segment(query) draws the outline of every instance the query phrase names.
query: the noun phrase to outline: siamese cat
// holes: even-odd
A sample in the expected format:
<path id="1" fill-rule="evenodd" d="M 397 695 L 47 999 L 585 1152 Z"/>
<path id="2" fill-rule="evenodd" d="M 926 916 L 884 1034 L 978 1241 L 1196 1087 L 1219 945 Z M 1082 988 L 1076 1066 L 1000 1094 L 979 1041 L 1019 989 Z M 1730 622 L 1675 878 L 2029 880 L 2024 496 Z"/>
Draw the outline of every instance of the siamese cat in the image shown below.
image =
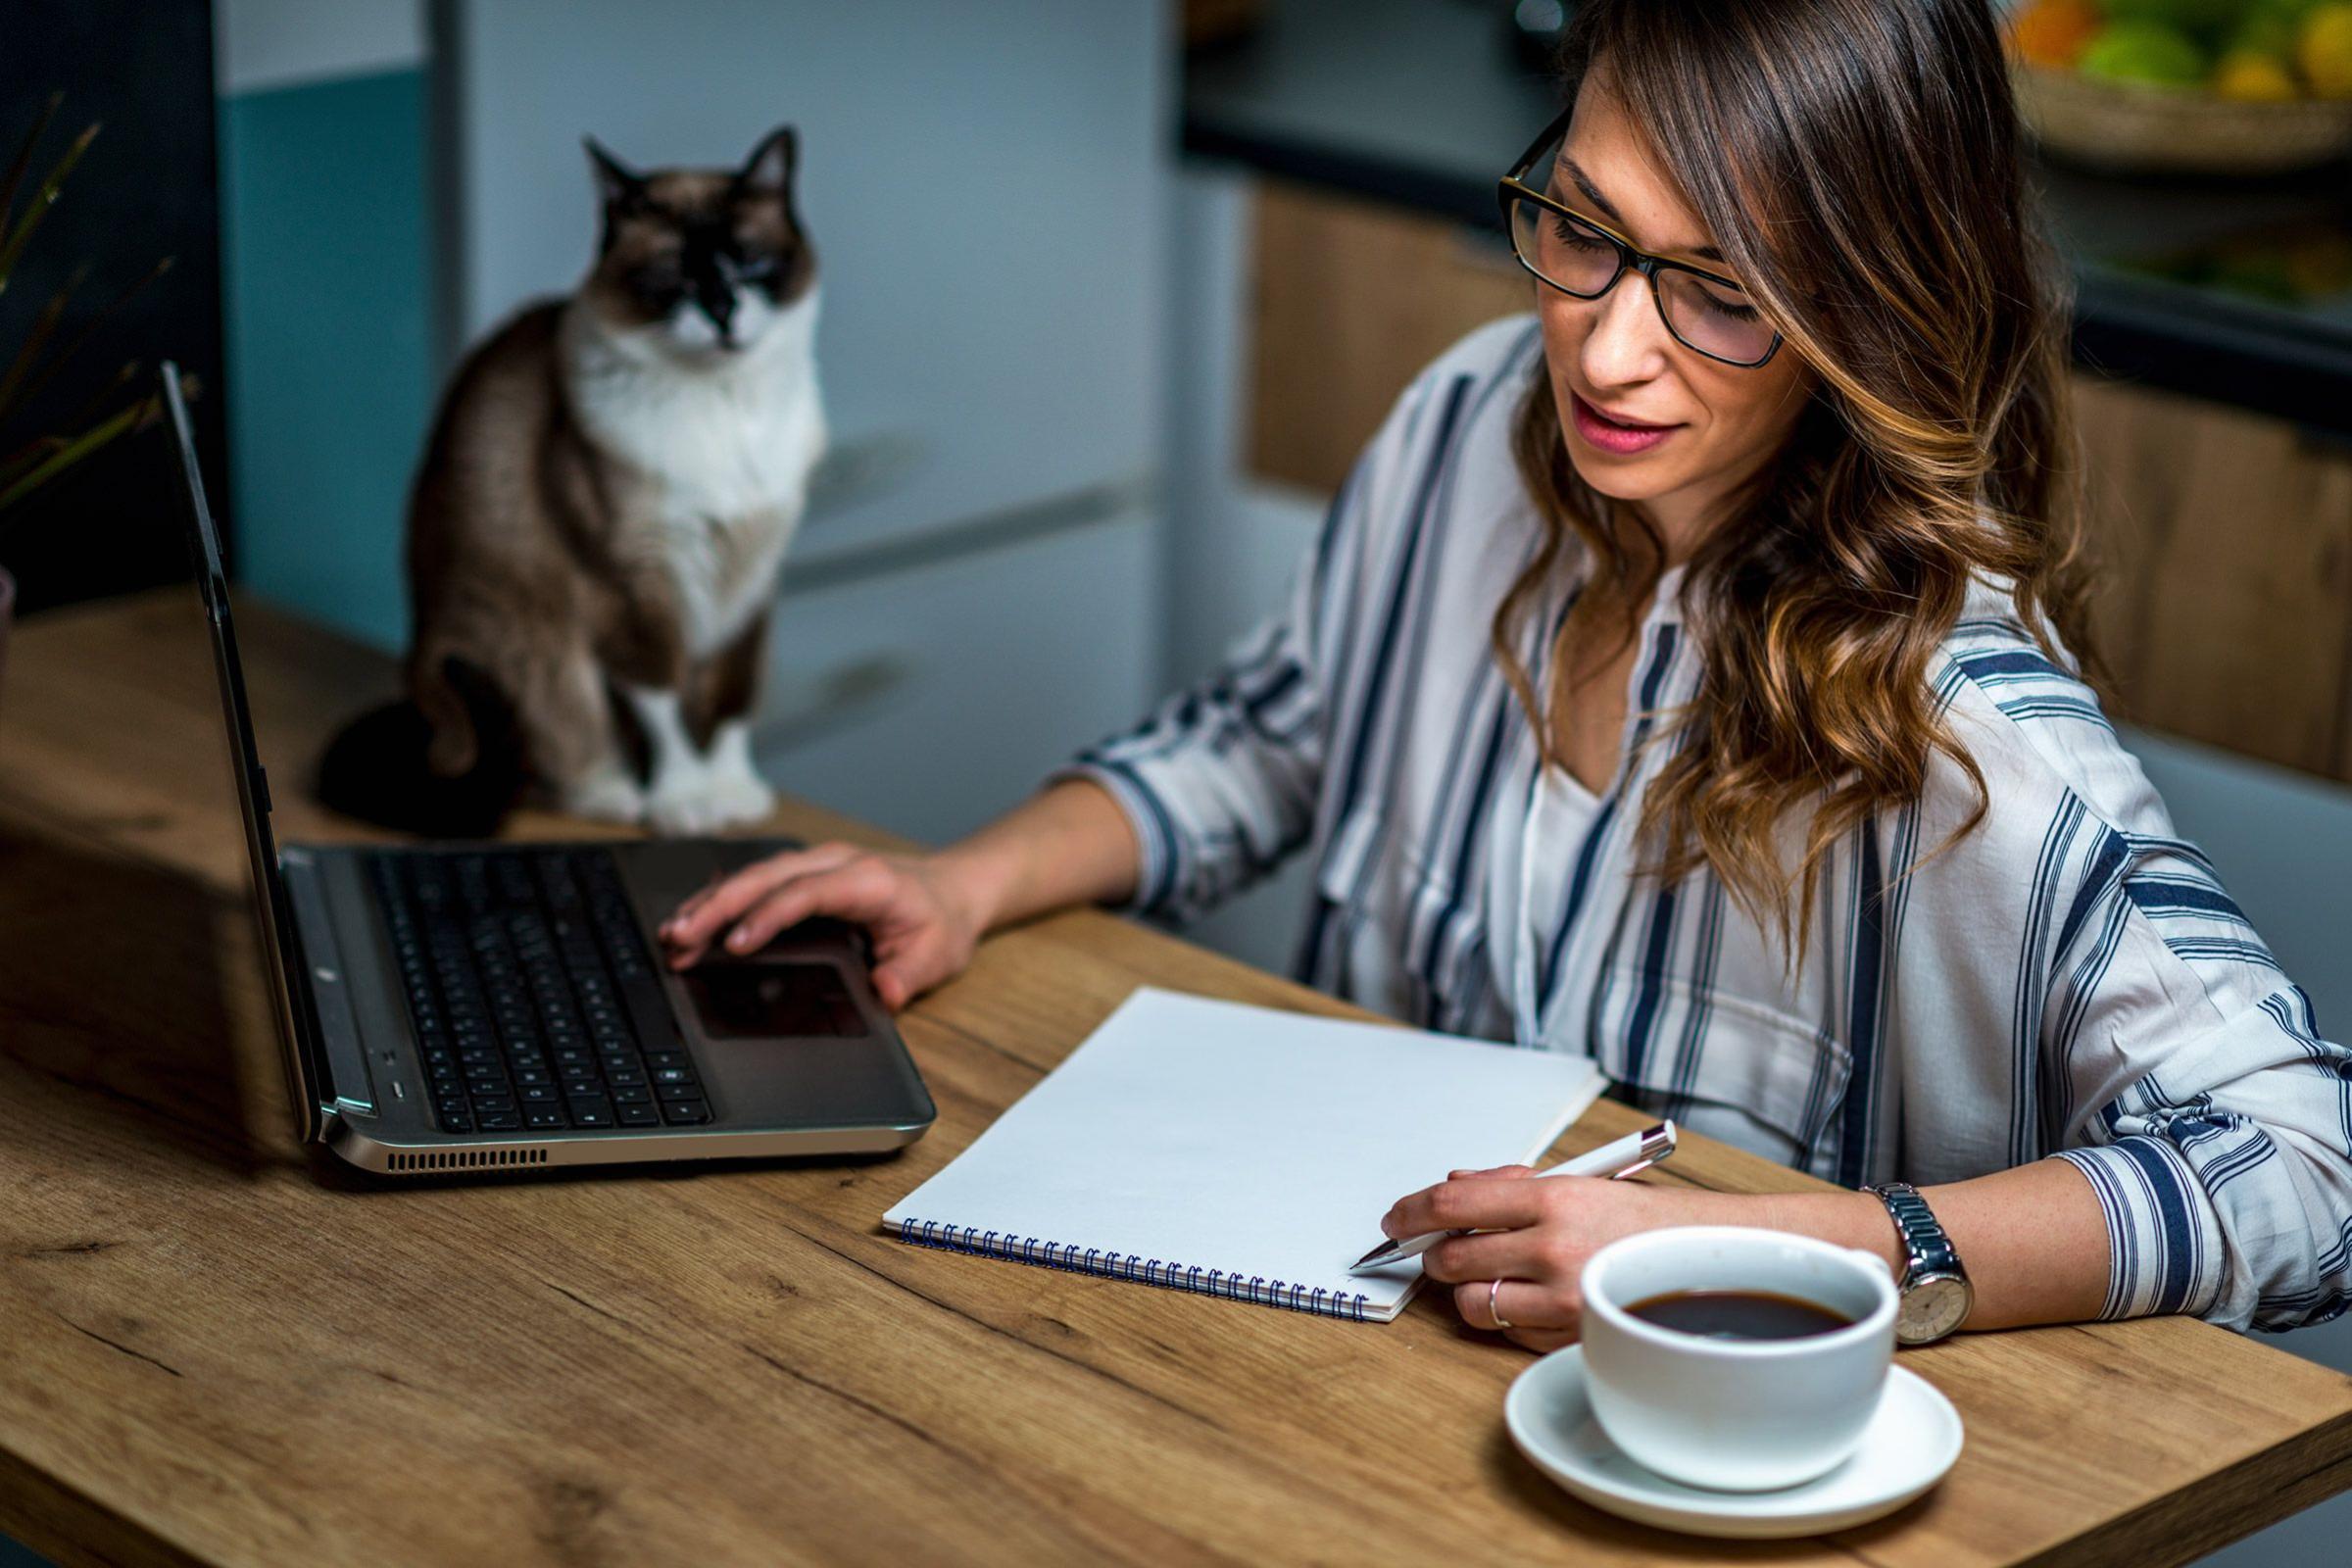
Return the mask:
<path id="1" fill-rule="evenodd" d="M 460 837 L 488 831 L 527 789 L 565 812 L 681 835 L 708 832 L 764 817 L 773 798 L 752 762 L 748 734 L 777 578 L 827 438 L 812 349 L 818 301 L 815 253 L 794 207 L 797 136 L 786 126 L 762 139 L 740 170 L 633 172 L 592 139 L 586 144 L 603 204 L 598 259 L 575 295 L 527 307 L 469 354 L 446 395 L 411 496 L 408 548 L 414 641 L 406 669 L 409 703 L 361 719 L 330 748 L 319 781 L 329 804 L 373 819 Z"/>

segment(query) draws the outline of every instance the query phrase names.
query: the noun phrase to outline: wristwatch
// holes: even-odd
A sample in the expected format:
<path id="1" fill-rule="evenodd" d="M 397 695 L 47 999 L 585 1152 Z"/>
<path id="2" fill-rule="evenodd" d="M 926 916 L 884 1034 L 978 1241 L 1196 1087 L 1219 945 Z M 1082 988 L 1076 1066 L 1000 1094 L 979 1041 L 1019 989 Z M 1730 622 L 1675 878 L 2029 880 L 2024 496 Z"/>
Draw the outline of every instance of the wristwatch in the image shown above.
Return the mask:
<path id="1" fill-rule="evenodd" d="M 1890 1182 L 1864 1187 L 1883 1201 L 1895 1225 L 1906 1255 L 1906 1265 L 1898 1284 L 1900 1292 L 1895 1332 L 1898 1343 L 1921 1346 L 1942 1339 L 1957 1329 L 1967 1316 L 1973 1301 L 1973 1289 L 1949 1238 L 1919 1192 L 1910 1183 Z"/>

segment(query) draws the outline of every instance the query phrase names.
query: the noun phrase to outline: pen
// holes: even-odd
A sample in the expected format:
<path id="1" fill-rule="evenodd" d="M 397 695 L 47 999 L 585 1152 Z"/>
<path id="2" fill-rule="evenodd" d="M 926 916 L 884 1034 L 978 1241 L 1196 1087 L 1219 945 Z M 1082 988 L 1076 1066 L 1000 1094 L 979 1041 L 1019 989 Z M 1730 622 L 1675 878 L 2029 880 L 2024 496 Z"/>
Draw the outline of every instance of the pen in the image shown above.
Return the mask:
<path id="1" fill-rule="evenodd" d="M 1536 1174 L 1535 1179 L 1562 1176 L 1593 1176 L 1617 1179 L 1632 1175 L 1670 1156 L 1678 1144 L 1674 1123 L 1669 1120 L 1624 1137 Z M 1416 1256 L 1451 1236 L 1468 1233 L 1455 1231 L 1437 1231 L 1400 1241 L 1383 1241 L 1348 1268 L 1350 1273 L 1362 1272 Z"/>

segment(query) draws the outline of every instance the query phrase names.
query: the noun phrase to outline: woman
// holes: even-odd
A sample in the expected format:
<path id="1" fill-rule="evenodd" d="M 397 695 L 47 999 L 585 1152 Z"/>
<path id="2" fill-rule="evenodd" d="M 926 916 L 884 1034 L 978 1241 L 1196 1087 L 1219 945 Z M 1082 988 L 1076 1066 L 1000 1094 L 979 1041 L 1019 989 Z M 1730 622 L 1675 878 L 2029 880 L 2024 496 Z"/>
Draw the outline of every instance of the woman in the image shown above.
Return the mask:
<path id="1" fill-rule="evenodd" d="M 1473 1228 L 1426 1256 L 1467 1321 L 1542 1350 L 1576 1338 L 1580 1265 L 1604 1241 L 1660 1224 L 1776 1226 L 1880 1251 L 1905 1280 L 1905 1337 L 2160 1311 L 2277 1329 L 2333 1316 L 2352 1298 L 2352 1070 L 2118 744 L 2082 674 L 2090 652 L 2064 403 L 2066 318 L 2047 259 L 2030 239 L 2004 66 L 1985 0 L 1597 0 L 1581 8 L 1565 56 L 1574 108 L 1503 183 L 1515 247 L 1536 281 L 1536 315 L 1476 331 L 1409 387 L 1339 496 L 1289 606 L 1215 677 L 1082 758 L 1022 808 L 940 854 L 897 858 L 831 845 L 777 857 L 689 903 L 665 932 L 681 965 L 717 940 L 744 952 L 813 913 L 865 921 L 891 1006 L 958 972 L 987 929 L 1083 900 L 1179 915 L 1201 909 L 1310 842 L 1319 875 L 1298 967 L 1306 980 L 1422 1024 L 1592 1055 L 1628 1101 L 1853 1189 L 1900 1178 L 1925 1189 L 1763 1197 L 1465 1171 L 1396 1203 L 1388 1234 Z"/>

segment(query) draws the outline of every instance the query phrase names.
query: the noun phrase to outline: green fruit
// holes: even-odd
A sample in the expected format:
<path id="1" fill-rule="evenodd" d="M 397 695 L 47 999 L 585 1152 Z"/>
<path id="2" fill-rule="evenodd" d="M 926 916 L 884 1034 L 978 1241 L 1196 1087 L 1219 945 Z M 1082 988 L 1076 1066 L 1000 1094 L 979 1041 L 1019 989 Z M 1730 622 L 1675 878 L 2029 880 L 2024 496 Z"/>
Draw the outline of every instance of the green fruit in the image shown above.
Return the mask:
<path id="1" fill-rule="evenodd" d="M 2205 54 L 2179 28 L 2159 22 L 2128 21 L 2112 23 L 2089 40 L 2076 66 L 2085 77 L 2174 86 L 2192 86 L 2203 82 L 2209 66 Z"/>
<path id="2" fill-rule="evenodd" d="M 2222 54 L 2254 54 L 2285 61 L 2292 59 L 2298 32 L 2298 19 L 2278 14 L 2275 10 L 2259 9 L 2245 16 L 2228 36 Z"/>
<path id="3" fill-rule="evenodd" d="M 2104 0 L 2102 11 L 2111 22 L 2158 24 L 2204 38 L 2219 38 L 2252 10 L 2280 3 L 2299 4 L 2297 0 Z"/>

